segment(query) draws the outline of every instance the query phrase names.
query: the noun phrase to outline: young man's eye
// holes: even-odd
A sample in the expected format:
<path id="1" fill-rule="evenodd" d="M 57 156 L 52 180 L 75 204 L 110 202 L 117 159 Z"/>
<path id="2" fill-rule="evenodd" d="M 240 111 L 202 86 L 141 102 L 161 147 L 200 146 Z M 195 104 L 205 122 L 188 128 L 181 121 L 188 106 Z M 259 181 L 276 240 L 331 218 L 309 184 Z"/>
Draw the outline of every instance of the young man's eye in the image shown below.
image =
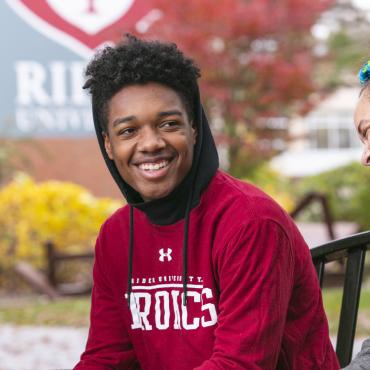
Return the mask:
<path id="1" fill-rule="evenodd" d="M 175 121 L 166 121 L 167 122 L 163 122 L 161 125 L 161 127 L 168 128 L 170 128 L 179 126 L 179 122 Z"/>
<path id="2" fill-rule="evenodd" d="M 121 136 L 129 136 L 135 133 L 135 129 L 133 128 L 125 128 L 121 130 L 120 129 L 119 134 Z"/>

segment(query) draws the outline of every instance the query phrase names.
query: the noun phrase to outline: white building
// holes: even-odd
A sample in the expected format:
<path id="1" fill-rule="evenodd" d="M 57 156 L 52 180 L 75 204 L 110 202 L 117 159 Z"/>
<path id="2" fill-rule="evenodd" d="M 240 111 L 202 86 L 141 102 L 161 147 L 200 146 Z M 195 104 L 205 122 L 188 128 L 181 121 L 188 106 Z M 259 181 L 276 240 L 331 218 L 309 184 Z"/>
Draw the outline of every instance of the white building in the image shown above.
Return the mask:
<path id="1" fill-rule="evenodd" d="M 292 139 L 287 150 L 274 158 L 271 162 L 272 167 L 288 177 L 299 177 L 316 174 L 325 171 L 341 166 L 353 161 L 359 161 L 361 156 L 361 143 L 354 128 L 353 115 L 358 98 L 359 92 L 359 88 L 340 88 L 324 100 L 312 111 L 306 117 L 299 117 L 292 120 L 289 130 Z"/>

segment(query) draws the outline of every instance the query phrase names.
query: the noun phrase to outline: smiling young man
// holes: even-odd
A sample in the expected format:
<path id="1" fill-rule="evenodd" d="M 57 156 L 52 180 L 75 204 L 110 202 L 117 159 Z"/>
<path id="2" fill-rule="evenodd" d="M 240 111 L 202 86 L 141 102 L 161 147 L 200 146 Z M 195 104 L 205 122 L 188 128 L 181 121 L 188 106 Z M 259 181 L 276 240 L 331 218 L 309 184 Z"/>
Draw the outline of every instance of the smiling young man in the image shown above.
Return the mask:
<path id="1" fill-rule="evenodd" d="M 105 48 L 88 66 L 86 87 L 91 91 L 95 126 L 102 153 L 109 169 L 128 203 L 109 218 L 101 228 L 96 245 L 90 328 L 86 349 L 75 369 L 80 370 L 131 369 L 172 370 L 207 369 L 323 369 L 327 370 L 338 369 L 338 363 L 329 339 L 327 322 L 323 309 L 320 288 L 307 246 L 288 215 L 270 198 L 254 186 L 238 180 L 218 170 L 217 151 L 200 100 L 197 82 L 200 70 L 172 44 L 143 41 L 130 36 L 114 48 Z"/>

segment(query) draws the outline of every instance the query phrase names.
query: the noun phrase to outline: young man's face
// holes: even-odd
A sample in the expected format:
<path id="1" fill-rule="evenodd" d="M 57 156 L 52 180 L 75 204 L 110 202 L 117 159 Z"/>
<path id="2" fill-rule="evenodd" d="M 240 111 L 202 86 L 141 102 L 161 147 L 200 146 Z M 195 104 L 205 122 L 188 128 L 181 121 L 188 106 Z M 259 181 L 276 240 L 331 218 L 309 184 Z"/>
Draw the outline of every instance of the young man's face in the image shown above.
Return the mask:
<path id="1" fill-rule="evenodd" d="M 360 97 L 356 108 L 354 117 L 355 125 L 361 140 L 363 144 L 363 153 L 361 161 L 363 165 L 370 166 L 370 90 L 368 86 L 362 93 Z"/>
<path id="2" fill-rule="evenodd" d="M 183 103 L 178 94 L 170 88 L 156 83 L 149 83 L 144 85 L 133 85 L 125 87 L 113 96 L 108 105 L 108 132 L 104 134 L 106 151 L 110 159 L 114 161 L 119 172 L 124 181 L 137 191 L 145 201 L 163 198 L 170 193 L 185 177 L 191 168 L 193 157 L 193 150 L 196 139 L 196 131 L 192 126 Z"/>

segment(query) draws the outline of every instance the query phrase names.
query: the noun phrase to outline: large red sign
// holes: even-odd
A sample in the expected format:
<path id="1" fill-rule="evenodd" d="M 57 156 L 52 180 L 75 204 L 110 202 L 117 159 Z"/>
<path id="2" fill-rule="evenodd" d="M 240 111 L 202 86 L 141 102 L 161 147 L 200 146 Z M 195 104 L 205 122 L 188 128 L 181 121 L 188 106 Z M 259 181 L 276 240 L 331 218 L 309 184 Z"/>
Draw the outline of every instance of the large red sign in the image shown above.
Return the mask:
<path id="1" fill-rule="evenodd" d="M 68 47 L 74 51 L 85 57 L 90 56 L 92 51 L 101 45 L 114 39 L 126 32 L 133 29 L 140 21 L 149 23 L 154 21 L 159 18 L 159 13 L 152 8 L 149 0 L 61 0 L 6 0 L 10 7 L 14 9 L 18 15 L 40 32 L 46 36 Z"/>

